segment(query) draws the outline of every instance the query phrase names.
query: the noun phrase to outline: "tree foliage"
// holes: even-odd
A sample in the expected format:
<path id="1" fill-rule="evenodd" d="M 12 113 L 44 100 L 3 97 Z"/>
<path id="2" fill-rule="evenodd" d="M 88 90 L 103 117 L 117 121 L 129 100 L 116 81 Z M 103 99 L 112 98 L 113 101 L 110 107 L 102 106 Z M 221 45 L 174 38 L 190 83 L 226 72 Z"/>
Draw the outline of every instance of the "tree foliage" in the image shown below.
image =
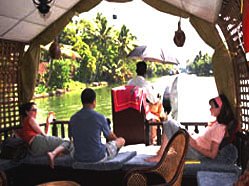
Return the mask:
<path id="1" fill-rule="evenodd" d="M 119 30 L 109 25 L 107 19 L 100 13 L 98 13 L 93 21 L 84 20 L 79 17 L 75 17 L 62 31 L 59 36 L 59 43 L 72 46 L 72 50 L 77 52 L 82 57 L 79 59 L 68 59 L 54 60 L 52 66 L 50 64 L 51 78 L 47 83 L 49 89 L 58 88 L 65 88 L 66 83 L 70 82 L 70 79 L 84 83 L 88 83 L 96 81 L 106 81 L 110 83 L 117 83 L 121 84 L 124 83 L 135 74 L 135 64 L 134 60 L 128 59 L 126 57 L 130 51 L 134 48 L 137 41 L 137 37 L 131 33 L 129 29 L 124 24 Z M 160 64 L 148 63 L 149 77 L 160 75 L 165 75 L 169 70 L 169 66 Z"/>
<path id="2" fill-rule="evenodd" d="M 197 74 L 199 76 L 209 76 L 213 75 L 212 59 L 211 58 L 207 53 L 203 55 L 201 51 L 200 51 L 198 55 L 197 55 L 192 63 L 188 62 L 187 69 L 188 72 L 190 73 Z"/>
<path id="3" fill-rule="evenodd" d="M 54 60 L 54 65 L 51 77 L 49 83 L 49 87 L 53 88 L 55 87 L 60 89 L 65 88 L 64 84 L 70 81 L 70 79 L 71 61 L 67 59 L 63 60 L 64 59 L 60 60 Z"/>
<path id="4" fill-rule="evenodd" d="M 124 24 L 119 31 L 112 26 L 109 26 L 106 18 L 99 12 L 93 22 L 78 19 L 69 23 L 60 35 L 60 42 L 72 45 L 74 50 L 76 50 L 82 57 L 78 71 L 79 73 L 75 76 L 75 80 L 83 82 L 101 81 L 116 82 L 124 82 L 128 76 L 129 77 L 131 73 L 129 69 L 129 65 L 127 65 L 127 61 L 126 57 L 129 51 L 134 47 L 134 43 L 136 40 L 136 38 Z"/>

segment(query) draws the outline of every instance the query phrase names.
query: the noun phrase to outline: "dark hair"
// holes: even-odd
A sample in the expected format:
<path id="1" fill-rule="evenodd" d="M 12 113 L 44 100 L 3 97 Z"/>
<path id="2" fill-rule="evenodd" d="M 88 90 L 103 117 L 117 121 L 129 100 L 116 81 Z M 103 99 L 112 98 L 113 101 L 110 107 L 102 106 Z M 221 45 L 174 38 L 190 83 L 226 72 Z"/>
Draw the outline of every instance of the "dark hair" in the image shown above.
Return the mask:
<path id="1" fill-rule="evenodd" d="M 227 126 L 227 133 L 228 135 L 224 137 L 220 144 L 219 149 L 221 149 L 228 144 L 234 141 L 236 133 L 238 129 L 238 123 L 235 117 L 230 104 L 226 96 L 222 94 L 219 95 L 219 96 L 222 102 L 222 106 L 219 114 L 216 119 L 217 119 L 218 123 L 223 124 Z M 214 103 L 215 103 L 218 105 L 215 100 L 214 99 Z"/>
<path id="2" fill-rule="evenodd" d="M 25 103 L 21 105 L 20 104 L 19 111 L 19 112 L 22 117 L 26 117 L 27 115 L 27 113 L 26 112 L 31 110 L 31 109 L 33 105 L 37 105 L 33 102 L 27 102 L 29 103 Z"/>
<path id="3" fill-rule="evenodd" d="M 82 104 L 88 104 L 93 103 L 96 98 L 96 94 L 94 90 L 90 88 L 86 88 L 82 91 L 81 96 L 81 100 Z"/>
<path id="4" fill-rule="evenodd" d="M 225 95 L 222 94 L 218 96 L 220 97 L 222 101 L 222 105 L 220 113 L 217 118 L 217 120 L 220 124 L 221 123 L 228 125 L 231 121 L 235 119 L 234 116 L 234 114 L 231 107 L 229 102 Z"/>
<path id="5" fill-rule="evenodd" d="M 136 71 L 137 75 L 144 76 L 145 75 L 147 70 L 147 66 L 145 62 L 143 61 L 141 61 L 137 63 L 136 66 Z"/>
<path id="6" fill-rule="evenodd" d="M 219 106 L 217 102 L 216 103 L 215 98 L 213 98 L 209 100 L 209 102 L 210 106 L 212 102 L 213 103 L 215 107 L 215 108 L 219 108 Z"/>
<path id="7" fill-rule="evenodd" d="M 217 119 L 218 123 L 226 125 L 227 127 L 228 134 L 230 135 L 235 131 L 237 126 L 237 122 L 236 120 L 233 112 L 229 102 L 227 98 L 224 94 L 220 94 L 219 97 L 220 97 L 222 102 L 222 106 L 219 114 L 216 119 Z M 212 98 L 209 103 L 212 102 L 214 103 L 216 108 L 218 108 L 219 107 L 217 101 L 216 103 L 215 98 Z"/>

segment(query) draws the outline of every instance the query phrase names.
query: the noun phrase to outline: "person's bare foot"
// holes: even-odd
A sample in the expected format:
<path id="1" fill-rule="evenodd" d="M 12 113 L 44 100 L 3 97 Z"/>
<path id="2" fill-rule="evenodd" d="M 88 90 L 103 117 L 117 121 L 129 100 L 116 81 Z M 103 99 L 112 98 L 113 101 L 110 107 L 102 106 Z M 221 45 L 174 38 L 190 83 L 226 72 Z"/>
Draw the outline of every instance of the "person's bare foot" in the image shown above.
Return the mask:
<path id="1" fill-rule="evenodd" d="M 55 155 L 51 152 L 46 153 L 48 154 L 49 160 L 49 165 L 53 170 L 54 168 L 54 161 Z"/>

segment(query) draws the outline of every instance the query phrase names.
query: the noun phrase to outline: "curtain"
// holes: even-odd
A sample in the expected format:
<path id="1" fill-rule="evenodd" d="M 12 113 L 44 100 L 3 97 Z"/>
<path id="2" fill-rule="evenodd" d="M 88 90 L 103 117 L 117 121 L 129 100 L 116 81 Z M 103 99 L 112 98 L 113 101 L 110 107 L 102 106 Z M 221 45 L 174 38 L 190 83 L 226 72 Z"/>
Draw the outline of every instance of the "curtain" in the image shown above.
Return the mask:
<path id="1" fill-rule="evenodd" d="M 23 103 L 28 102 L 32 99 L 33 96 L 36 83 L 36 80 L 40 58 L 40 45 L 45 45 L 55 38 L 60 31 L 64 28 L 75 14 L 76 12 L 80 13 L 91 9 L 95 6 L 101 2 L 101 0 L 93 0 L 89 1 L 85 0 L 83 2 L 83 0 L 78 3 L 70 10 L 53 23 L 34 39 L 31 42 L 29 48 L 21 60 L 21 95 L 20 101 Z"/>
<path id="2" fill-rule="evenodd" d="M 249 31 L 249 2 L 248 0 L 244 0 L 243 11 L 242 23 L 243 35 L 244 45 L 245 53 L 249 53 L 249 33 L 248 35 Z M 247 55 L 248 57 L 248 54 Z"/>

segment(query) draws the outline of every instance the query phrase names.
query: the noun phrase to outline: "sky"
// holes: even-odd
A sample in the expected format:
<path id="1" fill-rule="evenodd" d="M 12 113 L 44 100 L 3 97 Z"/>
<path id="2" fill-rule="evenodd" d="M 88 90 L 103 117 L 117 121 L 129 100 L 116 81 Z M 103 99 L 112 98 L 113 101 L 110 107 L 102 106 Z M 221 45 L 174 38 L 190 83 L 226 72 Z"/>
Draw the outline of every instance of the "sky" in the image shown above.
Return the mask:
<path id="1" fill-rule="evenodd" d="M 199 36 L 195 30 L 190 24 L 188 19 L 181 18 L 181 27 L 185 34 L 186 38 L 185 43 L 183 47 L 178 47 L 174 44 L 173 40 L 176 29 L 177 31 L 178 25 L 179 17 L 164 13 L 157 10 L 140 0 L 133 0 L 132 2 L 124 3 L 115 3 L 111 2 L 103 1 L 95 7 L 89 11 L 81 14 L 80 17 L 85 18 L 83 19 L 93 20 L 98 12 L 101 12 L 107 19 L 109 24 L 113 26 L 118 29 L 124 24 L 128 28 L 133 35 L 137 36 L 138 40 L 138 45 L 145 45 L 153 47 L 161 48 L 165 51 L 171 56 L 176 57 L 180 63 L 184 67 L 187 60 L 193 60 L 200 50 L 201 50 L 203 54 L 206 53 L 212 55 L 213 49 L 208 46 Z M 117 15 L 117 19 L 113 19 L 113 14 Z"/>

